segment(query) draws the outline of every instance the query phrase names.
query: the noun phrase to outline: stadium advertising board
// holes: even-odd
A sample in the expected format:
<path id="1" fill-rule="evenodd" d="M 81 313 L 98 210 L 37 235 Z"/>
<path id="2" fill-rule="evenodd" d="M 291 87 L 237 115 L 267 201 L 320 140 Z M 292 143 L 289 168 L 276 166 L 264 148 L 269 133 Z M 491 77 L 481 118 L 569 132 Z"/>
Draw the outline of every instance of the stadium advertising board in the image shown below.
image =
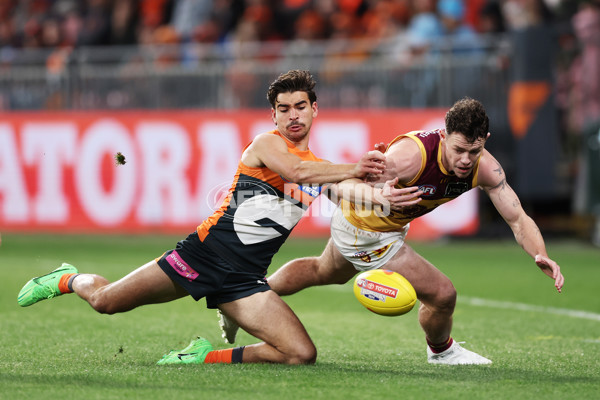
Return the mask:
<path id="1" fill-rule="evenodd" d="M 275 128 L 267 111 L 205 111 L 36 113 L 8 113 L 0 117 L 0 231 L 15 231 L 81 233 L 188 233 L 218 206 L 230 184 L 243 148 L 255 135 Z M 413 130 L 443 127 L 444 110 L 342 111 L 326 110 L 314 121 L 310 148 L 316 155 L 333 162 L 354 162 L 377 142 L 388 142 L 398 134 Z M 478 225 L 476 191 L 472 191 L 412 223 L 409 238 L 418 239 L 434 238 L 446 233 L 463 234 L 473 233 Z M 312 206 L 295 231 L 296 235 L 327 235 L 333 206 L 327 199 L 319 199 Z M 124 154 L 126 165 L 116 165 L 114 157 L 117 152 Z"/>

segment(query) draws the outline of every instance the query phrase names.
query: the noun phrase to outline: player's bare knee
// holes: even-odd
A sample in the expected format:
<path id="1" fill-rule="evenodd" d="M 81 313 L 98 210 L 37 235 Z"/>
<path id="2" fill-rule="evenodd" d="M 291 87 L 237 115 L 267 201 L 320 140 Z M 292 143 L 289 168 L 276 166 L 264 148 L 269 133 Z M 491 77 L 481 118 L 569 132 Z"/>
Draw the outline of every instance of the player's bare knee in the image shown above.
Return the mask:
<path id="1" fill-rule="evenodd" d="M 89 305 L 96 311 L 99 313 L 103 314 L 107 314 L 106 309 L 106 305 L 99 296 L 92 295 L 88 300 Z"/>
<path id="2" fill-rule="evenodd" d="M 123 311 L 115 303 L 104 291 L 100 289 L 90 296 L 88 302 L 94 310 L 98 312 L 98 313 L 111 315 Z"/>
<path id="3" fill-rule="evenodd" d="M 432 312 L 449 314 L 453 313 L 456 303 L 457 293 L 453 285 L 451 284 L 437 286 L 427 294 L 423 294 L 419 299 L 421 302 L 421 306 Z"/>
<path id="4" fill-rule="evenodd" d="M 456 290 L 452 284 L 446 285 L 440 288 L 436 295 L 435 301 L 435 305 L 437 309 L 448 312 L 453 312 L 456 304 L 457 294 Z"/>
<path id="5" fill-rule="evenodd" d="M 294 350 L 293 354 L 288 355 L 286 363 L 290 364 L 301 365 L 313 364 L 316 362 L 317 354 L 317 350 L 315 346 L 311 343 L 311 345 L 299 346 Z"/>
<path id="6" fill-rule="evenodd" d="M 333 268 L 327 264 L 330 260 L 325 259 L 321 256 L 315 260 L 315 275 L 318 279 L 317 284 L 322 285 L 335 284 L 342 285 L 348 282 L 354 275 L 356 271 L 353 269 L 350 270 Z"/>

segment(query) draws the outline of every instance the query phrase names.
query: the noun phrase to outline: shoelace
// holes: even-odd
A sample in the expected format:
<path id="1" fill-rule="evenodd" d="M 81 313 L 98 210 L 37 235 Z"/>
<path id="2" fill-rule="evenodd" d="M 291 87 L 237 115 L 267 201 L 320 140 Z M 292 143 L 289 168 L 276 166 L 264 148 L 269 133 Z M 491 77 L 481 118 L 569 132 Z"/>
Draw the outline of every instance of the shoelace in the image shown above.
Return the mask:
<path id="1" fill-rule="evenodd" d="M 48 290 L 50 293 L 46 298 L 46 299 L 50 299 L 57 296 L 57 294 L 50 285 L 44 283 L 36 282 L 39 286 L 41 286 L 44 290 Z"/>

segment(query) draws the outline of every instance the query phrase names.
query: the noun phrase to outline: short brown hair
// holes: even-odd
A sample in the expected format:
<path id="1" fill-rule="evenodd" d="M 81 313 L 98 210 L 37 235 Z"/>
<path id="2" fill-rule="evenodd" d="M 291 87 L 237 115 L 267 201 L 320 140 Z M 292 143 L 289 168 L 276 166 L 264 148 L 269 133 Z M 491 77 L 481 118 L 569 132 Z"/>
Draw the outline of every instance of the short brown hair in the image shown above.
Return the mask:
<path id="1" fill-rule="evenodd" d="M 271 83 L 267 92 L 267 98 L 272 107 L 275 108 L 277 97 L 280 93 L 290 93 L 298 91 L 306 92 L 310 101 L 311 105 L 316 101 L 317 97 L 313 89 L 316 84 L 316 82 L 308 70 L 291 70 L 286 73 L 281 74 L 276 80 Z"/>
<path id="2" fill-rule="evenodd" d="M 471 98 L 465 97 L 454 104 L 446 114 L 445 118 L 446 132 L 449 134 L 456 132 L 463 134 L 468 142 L 472 143 L 479 138 L 485 139 L 489 131 L 489 120 L 484 107 L 480 102 Z"/>

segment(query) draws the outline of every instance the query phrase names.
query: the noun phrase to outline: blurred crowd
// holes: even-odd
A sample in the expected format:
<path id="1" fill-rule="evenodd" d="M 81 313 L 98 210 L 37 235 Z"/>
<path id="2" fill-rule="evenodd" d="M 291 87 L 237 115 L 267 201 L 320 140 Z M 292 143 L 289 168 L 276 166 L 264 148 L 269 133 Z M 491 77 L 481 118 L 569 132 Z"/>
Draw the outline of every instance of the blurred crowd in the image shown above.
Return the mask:
<path id="1" fill-rule="evenodd" d="M 574 0 L 0 0 L 0 47 L 32 48 L 64 46 L 91 46 L 190 43 L 216 43 L 228 41 L 265 41 L 352 38 L 375 39 L 389 37 L 405 32 L 410 34 L 415 43 L 424 42 L 439 35 L 450 34 L 466 36 L 476 33 L 497 33 L 512 29 L 517 29 L 549 20 L 553 15 L 566 16 L 573 14 L 579 2 Z"/>
<path id="2" fill-rule="evenodd" d="M 199 44 L 242 44 L 254 42 L 270 43 L 302 43 L 335 39 L 361 39 L 363 44 L 357 45 L 345 54 L 343 63 L 348 61 L 348 54 L 360 63 L 379 42 L 387 40 L 402 44 L 392 48 L 397 62 L 410 63 L 420 55 L 427 53 L 431 45 L 451 38 L 455 45 L 477 48 L 479 39 L 485 34 L 496 35 L 542 25 L 554 25 L 558 45 L 564 50 L 557 66 L 559 108 L 566 110 L 566 129 L 580 130 L 590 116 L 600 116 L 600 0 L 0 0 L 0 66 L 16 65 L 15 51 L 34 49 L 47 50 L 49 55 L 44 60 L 50 76 L 59 76 L 63 71 L 71 50 L 78 47 L 109 46 Z M 231 87 L 238 88 L 240 99 L 244 98 L 243 92 L 253 90 L 243 66 L 232 64 L 229 75 Z M 332 54 L 327 54 L 328 59 L 339 63 Z M 180 54 L 172 59 L 186 61 Z M 158 62 L 172 62 L 168 56 Z M 288 44 L 287 52 L 295 46 Z"/>

